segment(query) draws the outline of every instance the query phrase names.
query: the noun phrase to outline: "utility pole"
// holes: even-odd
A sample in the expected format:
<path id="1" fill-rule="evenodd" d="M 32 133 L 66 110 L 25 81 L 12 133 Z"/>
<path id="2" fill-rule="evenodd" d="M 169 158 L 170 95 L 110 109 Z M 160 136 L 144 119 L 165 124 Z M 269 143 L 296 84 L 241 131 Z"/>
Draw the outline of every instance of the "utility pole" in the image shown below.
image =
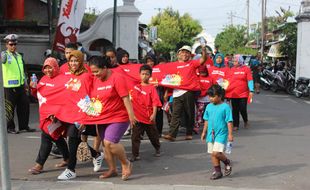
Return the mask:
<path id="1" fill-rule="evenodd" d="M 230 26 L 233 26 L 233 19 L 234 15 L 232 11 L 229 13 L 228 12 L 229 17 L 228 17 L 230 20 Z"/>
<path id="2" fill-rule="evenodd" d="M 113 20 L 112 35 L 112 42 L 115 49 L 116 47 L 116 25 L 117 19 L 116 21 L 117 7 L 117 0 L 114 0 L 114 4 L 113 15 Z"/>
<path id="3" fill-rule="evenodd" d="M 249 39 L 249 35 L 250 31 L 249 33 L 250 27 L 249 16 L 250 2 L 251 1 L 247 0 L 247 24 L 246 22 L 247 26 L 247 39 Z"/>
<path id="4" fill-rule="evenodd" d="M 262 13 L 262 17 L 261 30 L 261 58 L 263 62 L 264 47 L 264 43 L 265 29 L 264 31 L 265 27 L 265 0 L 262 0 L 262 10 L 261 8 Z"/>

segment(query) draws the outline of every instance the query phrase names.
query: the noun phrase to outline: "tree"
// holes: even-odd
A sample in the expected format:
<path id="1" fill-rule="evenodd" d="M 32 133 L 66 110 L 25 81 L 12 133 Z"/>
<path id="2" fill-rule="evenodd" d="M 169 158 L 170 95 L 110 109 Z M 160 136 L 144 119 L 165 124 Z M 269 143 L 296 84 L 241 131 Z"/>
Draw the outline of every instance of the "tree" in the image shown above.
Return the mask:
<path id="1" fill-rule="evenodd" d="M 245 26 L 239 26 L 241 25 L 235 26 L 231 26 L 231 25 L 225 27 L 223 32 L 219 33 L 216 37 L 215 42 L 215 46 L 219 48 L 220 52 L 224 53 L 225 54 L 250 54 L 255 55 L 257 52 L 257 50 L 245 47 L 246 43 L 247 43 L 246 34 L 246 30 L 247 30 Z"/>
<path id="2" fill-rule="evenodd" d="M 160 40 L 157 41 L 154 46 L 155 51 L 166 54 L 169 54 L 170 51 L 175 51 L 183 45 L 191 45 L 193 42 L 193 38 L 202 31 L 202 27 L 199 22 L 200 21 L 195 20 L 187 13 L 180 17 L 179 11 L 175 11 L 171 8 L 165 8 L 162 13 L 160 11 L 156 16 L 152 17 L 151 24 L 150 22 L 149 27 L 156 26 L 157 28 L 158 35 L 157 35 Z"/>
<path id="3" fill-rule="evenodd" d="M 286 23 L 281 27 L 283 35 L 284 33 L 286 37 L 285 39 L 280 45 L 280 50 L 282 54 L 287 56 L 287 58 L 291 65 L 295 65 L 296 63 L 297 44 L 297 24 L 295 23 Z"/>

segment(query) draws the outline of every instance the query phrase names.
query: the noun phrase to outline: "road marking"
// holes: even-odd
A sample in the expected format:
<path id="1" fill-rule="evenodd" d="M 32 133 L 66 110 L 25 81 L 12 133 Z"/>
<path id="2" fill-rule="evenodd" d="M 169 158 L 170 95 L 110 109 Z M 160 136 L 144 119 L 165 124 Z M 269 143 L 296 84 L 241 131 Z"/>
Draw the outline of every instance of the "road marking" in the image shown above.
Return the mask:
<path id="1" fill-rule="evenodd" d="M 297 102 L 298 104 L 298 102 L 289 98 L 285 98 L 284 100 L 289 101 L 296 104 Z"/>
<path id="2" fill-rule="evenodd" d="M 310 104 L 310 101 L 305 101 L 305 103 Z"/>
<path id="3" fill-rule="evenodd" d="M 291 96 L 287 95 L 264 95 L 267 97 L 278 97 L 276 98 L 280 97 L 287 98 Z"/>
<path id="4" fill-rule="evenodd" d="M 27 136 L 24 138 L 33 139 L 40 139 L 40 137 L 38 136 Z"/>

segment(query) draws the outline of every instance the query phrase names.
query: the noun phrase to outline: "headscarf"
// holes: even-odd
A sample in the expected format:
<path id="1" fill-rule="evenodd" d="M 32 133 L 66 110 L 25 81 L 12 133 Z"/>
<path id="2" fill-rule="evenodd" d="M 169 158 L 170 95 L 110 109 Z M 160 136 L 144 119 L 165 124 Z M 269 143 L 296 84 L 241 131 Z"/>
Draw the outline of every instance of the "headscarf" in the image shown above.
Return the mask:
<path id="1" fill-rule="evenodd" d="M 213 63 L 214 61 L 214 66 L 220 68 L 225 67 L 224 60 L 224 55 L 221 53 L 217 53 L 214 57 Z M 222 62 L 221 63 L 217 63 L 216 60 L 218 56 L 219 58 L 219 55 L 222 59 Z"/>
<path id="2" fill-rule="evenodd" d="M 50 58 L 47 58 L 44 62 L 42 69 L 42 73 L 46 65 L 47 66 L 51 66 L 53 69 L 53 76 L 57 76 L 58 75 L 60 70 L 59 67 L 58 63 L 56 59 L 52 57 L 48 57 Z"/>
<path id="3" fill-rule="evenodd" d="M 78 68 L 77 70 L 73 71 L 70 66 L 71 65 L 69 65 L 69 69 L 71 73 L 72 74 L 77 75 L 77 76 L 85 72 L 88 72 L 86 68 L 85 69 L 83 61 L 84 59 L 84 55 L 81 51 L 77 50 L 73 50 L 70 54 L 69 59 L 70 60 L 72 56 L 76 57 L 79 63 Z M 69 62 L 67 63 L 69 64 Z"/>
<path id="4" fill-rule="evenodd" d="M 122 58 L 126 55 L 127 55 L 129 59 L 129 54 L 126 50 L 122 49 L 119 50 L 119 52 L 118 50 L 116 54 L 117 62 L 122 65 L 123 64 L 128 64 L 126 63 L 122 63 Z"/>
<path id="5" fill-rule="evenodd" d="M 236 54 L 235 56 L 234 54 L 233 61 L 236 60 L 238 60 L 238 63 L 240 66 L 244 65 L 244 59 L 240 54 Z"/>

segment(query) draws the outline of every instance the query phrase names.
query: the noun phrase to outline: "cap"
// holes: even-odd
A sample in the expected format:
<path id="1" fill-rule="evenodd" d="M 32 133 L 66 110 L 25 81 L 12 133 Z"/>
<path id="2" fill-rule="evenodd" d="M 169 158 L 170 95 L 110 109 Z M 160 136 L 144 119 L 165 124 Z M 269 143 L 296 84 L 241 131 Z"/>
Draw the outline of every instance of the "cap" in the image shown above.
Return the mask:
<path id="1" fill-rule="evenodd" d="M 17 42 L 18 36 L 19 35 L 14 34 L 10 34 L 8 35 L 3 39 L 8 42 L 8 41 L 12 41 Z"/>
<path id="2" fill-rule="evenodd" d="M 183 50 L 186 50 L 190 52 L 191 53 L 192 52 L 192 48 L 190 46 L 186 45 L 182 46 L 178 51 L 178 53 Z"/>

